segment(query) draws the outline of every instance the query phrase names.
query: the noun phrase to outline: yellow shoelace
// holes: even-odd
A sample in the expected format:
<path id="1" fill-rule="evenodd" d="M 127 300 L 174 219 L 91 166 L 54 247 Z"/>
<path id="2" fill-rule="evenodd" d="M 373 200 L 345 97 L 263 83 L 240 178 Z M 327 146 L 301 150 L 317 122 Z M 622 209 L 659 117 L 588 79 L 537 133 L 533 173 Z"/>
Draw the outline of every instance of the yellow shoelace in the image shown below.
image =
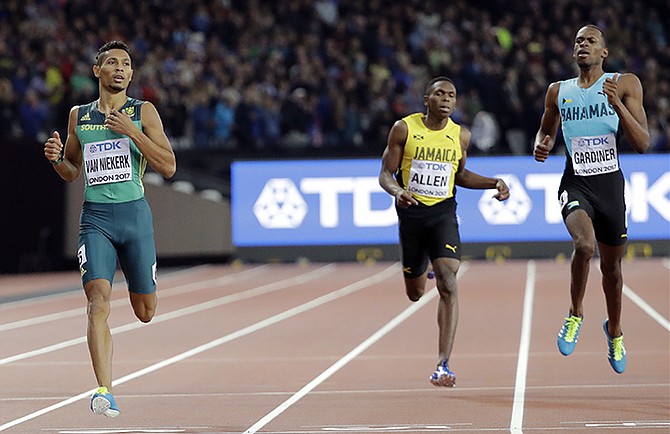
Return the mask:
<path id="1" fill-rule="evenodd" d="M 571 318 L 565 318 L 567 322 L 567 329 L 564 336 L 564 340 L 567 342 L 573 342 L 575 338 L 580 325 L 582 321 L 582 318 L 574 316 L 569 317 Z"/>
<path id="2" fill-rule="evenodd" d="M 623 360 L 622 359 L 625 354 L 625 348 L 623 342 L 623 336 L 619 336 L 619 337 L 612 339 L 613 353 L 614 353 L 613 357 L 615 361 L 618 361 Z"/>

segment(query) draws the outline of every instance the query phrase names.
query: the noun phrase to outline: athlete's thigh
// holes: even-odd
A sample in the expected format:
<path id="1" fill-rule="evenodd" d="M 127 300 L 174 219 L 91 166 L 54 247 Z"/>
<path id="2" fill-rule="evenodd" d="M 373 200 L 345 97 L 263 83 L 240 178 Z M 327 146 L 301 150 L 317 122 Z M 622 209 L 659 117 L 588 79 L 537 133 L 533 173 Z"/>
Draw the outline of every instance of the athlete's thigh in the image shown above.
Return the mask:
<path id="1" fill-rule="evenodd" d="M 149 294 L 155 292 L 156 286 L 156 254 L 153 235 L 148 235 L 136 239 L 124 245 L 122 252 L 119 252 L 119 260 L 130 291 L 142 294 Z"/>
<path id="2" fill-rule="evenodd" d="M 125 215 L 118 218 L 126 220 L 124 239 L 118 250 L 119 261 L 128 285 L 129 291 L 141 294 L 150 294 L 156 291 L 156 252 L 151 211 L 146 201 L 142 200 L 130 207 Z"/>
<path id="3" fill-rule="evenodd" d="M 595 212 L 591 202 L 589 195 L 568 180 L 564 179 L 559 189 L 559 203 L 564 222 L 570 214 L 578 210 L 583 210 L 592 221 L 595 216 Z"/>
<path id="4" fill-rule="evenodd" d="M 627 230 L 625 204 L 622 191 L 619 195 L 612 191 L 612 194 L 604 193 L 600 197 L 594 212 L 595 216 L 594 223 L 595 236 L 598 242 L 613 246 L 620 246 L 626 243 L 627 239 Z"/>
<path id="5" fill-rule="evenodd" d="M 441 258 L 452 258 L 460 261 L 461 255 L 461 243 L 457 219 L 445 217 L 443 220 L 431 227 L 429 234 L 428 254 L 431 261 Z"/>
<path id="6" fill-rule="evenodd" d="M 401 220 L 399 227 L 400 248 L 402 267 L 403 265 L 403 274 L 406 279 L 416 279 L 424 274 L 428 266 L 428 257 L 425 239 L 425 229 L 420 222 L 414 222 L 408 223 Z"/>
<path id="7" fill-rule="evenodd" d="M 85 205 L 81 215 L 77 256 L 78 260 L 83 284 L 95 279 L 104 279 L 112 283 L 117 266 L 117 254 L 115 246 L 111 238 L 110 232 L 107 227 L 111 219 L 104 209 L 104 207 L 99 207 L 95 209 L 90 209 Z"/>

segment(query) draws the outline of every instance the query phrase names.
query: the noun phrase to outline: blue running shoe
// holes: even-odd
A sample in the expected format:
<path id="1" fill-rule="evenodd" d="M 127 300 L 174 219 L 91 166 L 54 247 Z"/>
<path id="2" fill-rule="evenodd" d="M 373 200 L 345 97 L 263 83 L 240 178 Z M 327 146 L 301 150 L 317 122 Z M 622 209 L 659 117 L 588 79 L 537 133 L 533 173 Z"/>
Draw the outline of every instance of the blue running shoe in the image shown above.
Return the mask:
<path id="1" fill-rule="evenodd" d="M 106 387 L 100 387 L 93 395 L 91 399 L 90 407 L 93 413 L 99 415 L 104 415 L 108 417 L 114 417 L 119 416 L 120 412 L 113 396 Z"/>
<path id="2" fill-rule="evenodd" d="M 449 361 L 445 360 L 438 364 L 437 368 L 430 378 L 430 382 L 435 386 L 442 387 L 455 387 L 456 378 L 455 374 L 449 370 L 448 366 L 448 362 Z"/>
<path id="3" fill-rule="evenodd" d="M 561 353 L 566 356 L 570 355 L 573 352 L 576 345 L 583 318 L 571 315 L 565 319 L 565 322 L 558 335 L 557 342 L 558 348 Z"/>
<path id="4" fill-rule="evenodd" d="M 608 350 L 608 360 L 613 370 L 620 374 L 625 371 L 626 363 L 626 352 L 623 341 L 623 334 L 620 336 L 615 338 L 611 338 L 608 331 L 608 320 L 606 319 L 603 324 L 603 328 L 607 338 Z"/>

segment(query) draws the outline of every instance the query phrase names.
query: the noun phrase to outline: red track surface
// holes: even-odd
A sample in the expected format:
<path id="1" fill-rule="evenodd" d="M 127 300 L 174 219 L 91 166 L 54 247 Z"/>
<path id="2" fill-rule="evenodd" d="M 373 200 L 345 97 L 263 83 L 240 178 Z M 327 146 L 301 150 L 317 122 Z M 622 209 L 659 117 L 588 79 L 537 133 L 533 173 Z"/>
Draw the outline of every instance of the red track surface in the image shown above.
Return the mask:
<path id="1" fill-rule="evenodd" d="M 450 365 L 459 378 L 455 389 L 437 389 L 427 381 L 436 363 L 437 336 L 435 291 L 414 305 L 404 297 L 399 264 L 337 264 L 233 266 L 205 266 L 161 275 L 159 283 L 159 312 L 152 323 L 144 326 L 133 317 L 122 277 L 117 280 L 110 324 L 113 328 L 115 395 L 122 414 L 115 420 L 93 415 L 88 409 L 90 391 L 95 385 L 85 342 L 84 300 L 77 273 L 0 277 L 0 430 L 9 433 L 320 433 L 473 432 L 670 433 L 670 266 L 667 258 L 649 258 L 624 263 L 625 293 L 622 319 L 628 358 L 627 372 L 617 376 L 608 365 L 602 324 L 606 311 L 595 262 L 585 300 L 585 319 L 576 351 L 568 358 L 558 354 L 555 339 L 568 308 L 568 264 L 551 261 L 466 262 L 459 278 L 460 321 Z"/>

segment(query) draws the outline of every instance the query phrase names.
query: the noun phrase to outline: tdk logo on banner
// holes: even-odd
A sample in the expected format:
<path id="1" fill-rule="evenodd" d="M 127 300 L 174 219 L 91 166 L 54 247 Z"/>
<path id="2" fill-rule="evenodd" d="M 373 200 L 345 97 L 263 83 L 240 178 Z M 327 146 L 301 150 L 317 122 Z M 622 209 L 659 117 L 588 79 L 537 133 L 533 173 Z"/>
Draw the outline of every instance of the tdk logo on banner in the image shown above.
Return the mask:
<path id="1" fill-rule="evenodd" d="M 253 209 L 254 214 L 259 222 L 264 228 L 271 229 L 288 229 L 297 228 L 302 222 L 307 212 L 307 205 L 293 181 L 287 178 L 275 178 L 267 181 L 263 189 L 255 203 Z"/>
<path id="2" fill-rule="evenodd" d="M 383 227 L 395 225 L 397 221 L 393 197 L 388 195 L 388 208 L 374 211 L 371 207 L 371 194 L 386 194 L 379 185 L 376 177 L 333 177 L 329 178 L 302 178 L 299 189 L 290 178 L 273 178 L 268 180 L 253 206 L 253 212 L 261 226 L 267 229 L 295 229 L 301 225 L 309 209 L 302 194 L 317 194 L 319 199 L 319 225 L 324 228 L 336 228 L 339 223 L 339 196 L 343 194 L 353 194 L 353 221 L 355 227 Z M 515 193 L 514 198 L 501 203 L 493 198 L 490 191 L 483 193 L 477 207 L 487 222 L 494 225 L 503 224 L 522 224 L 526 219 L 532 207 L 531 201 L 517 177 L 512 175 L 501 176 Z"/>
<path id="3" fill-rule="evenodd" d="M 289 178 L 272 178 L 267 181 L 253 207 L 254 214 L 262 227 L 269 229 L 281 229 L 298 228 L 309 210 L 302 194 L 317 194 L 319 201 L 319 223 L 322 228 L 336 228 L 339 224 L 339 196 L 345 194 L 351 194 L 353 198 L 353 224 L 357 227 L 384 227 L 393 225 L 397 223 L 397 219 L 393 201 L 387 209 L 377 210 L 372 209 L 371 194 L 386 194 L 379 185 L 376 177 L 332 177 L 328 178 L 303 178 L 300 182 L 300 189 Z"/>
<path id="4" fill-rule="evenodd" d="M 237 247 L 257 246 L 373 244 L 394 244 L 398 242 L 397 216 L 393 197 L 382 190 L 378 183 L 379 163 L 377 159 L 358 160 L 313 160 L 245 162 L 234 162 L 231 166 L 231 205 L 233 241 Z M 558 193 L 564 161 L 556 157 L 541 165 L 526 157 L 470 157 L 468 163 L 471 171 L 504 179 L 510 188 L 510 198 L 502 203 L 493 198 L 495 190 L 473 190 L 457 187 L 457 213 L 462 224 L 459 228 L 463 242 L 569 241 L 563 224 Z M 667 156 L 644 155 L 621 155 L 620 160 L 626 176 L 626 204 L 629 232 L 639 239 L 668 239 L 670 215 L 670 178 Z"/>

